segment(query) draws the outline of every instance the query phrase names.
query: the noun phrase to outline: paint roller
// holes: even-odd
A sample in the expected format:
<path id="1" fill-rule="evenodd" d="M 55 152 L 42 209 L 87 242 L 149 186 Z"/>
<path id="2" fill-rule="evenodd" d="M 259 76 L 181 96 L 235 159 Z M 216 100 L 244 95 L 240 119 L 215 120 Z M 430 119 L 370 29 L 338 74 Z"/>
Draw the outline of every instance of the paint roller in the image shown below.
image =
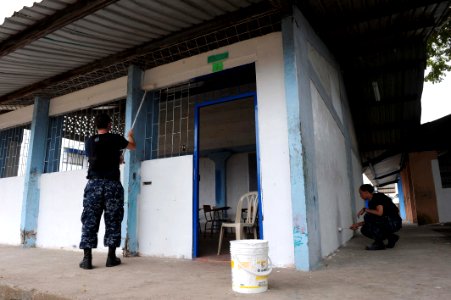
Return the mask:
<path id="1" fill-rule="evenodd" d="M 132 130 L 133 129 L 138 117 L 144 101 L 146 96 L 147 90 L 146 92 L 145 90 L 143 95 L 139 106 L 134 119 L 131 126 L 130 130 Z"/>
<path id="2" fill-rule="evenodd" d="M 147 90 L 146 92 L 145 90 L 143 95 L 139 106 L 134 119 L 131 126 L 130 130 L 133 130 L 135 124 L 139 115 L 141 109 L 146 96 Z M 120 162 L 121 164 L 124 163 L 124 153 L 123 150 L 120 156 Z"/>

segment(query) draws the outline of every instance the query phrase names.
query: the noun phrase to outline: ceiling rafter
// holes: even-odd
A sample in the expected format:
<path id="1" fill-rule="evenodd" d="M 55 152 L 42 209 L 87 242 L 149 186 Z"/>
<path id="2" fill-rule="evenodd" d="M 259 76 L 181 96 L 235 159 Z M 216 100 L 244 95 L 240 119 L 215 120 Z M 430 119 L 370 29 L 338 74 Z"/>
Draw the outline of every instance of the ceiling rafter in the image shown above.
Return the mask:
<path id="1" fill-rule="evenodd" d="M 0 57 L 4 56 L 18 49 L 22 48 L 30 43 L 72 23 L 77 20 L 82 18 L 98 10 L 118 1 L 119 0 L 80 0 L 53 14 L 39 21 L 35 24 L 3 41 L 0 45 Z"/>
<path id="2" fill-rule="evenodd" d="M 278 10 L 272 5 L 264 1 L 262 2 L 242 9 L 227 15 L 221 16 L 195 27 L 192 27 L 172 35 L 148 42 L 133 48 L 128 49 L 82 66 L 54 76 L 15 91 L 0 97 L 0 103 L 2 103 L 29 95 L 29 94 L 74 77 L 83 74 L 102 69 L 116 64 L 120 62 L 130 61 L 155 50 L 165 48 L 175 43 L 195 37 L 209 32 L 213 32 L 222 28 L 230 26 L 242 20 L 273 12 Z"/>

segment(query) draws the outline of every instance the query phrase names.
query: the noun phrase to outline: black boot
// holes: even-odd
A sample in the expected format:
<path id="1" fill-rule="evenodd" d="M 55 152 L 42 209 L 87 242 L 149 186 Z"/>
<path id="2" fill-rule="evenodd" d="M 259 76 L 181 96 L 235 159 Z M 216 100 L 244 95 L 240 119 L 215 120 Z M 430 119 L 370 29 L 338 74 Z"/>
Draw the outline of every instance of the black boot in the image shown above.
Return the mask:
<path id="1" fill-rule="evenodd" d="M 88 248 L 84 249 L 84 255 L 83 260 L 79 263 L 80 268 L 85 269 L 92 269 L 92 250 L 91 248 Z"/>
<path id="2" fill-rule="evenodd" d="M 399 236 L 395 234 L 390 234 L 390 236 L 388 238 L 388 242 L 386 247 L 389 248 L 393 248 L 398 240 L 399 240 Z"/>
<path id="3" fill-rule="evenodd" d="M 385 250 L 385 244 L 381 241 L 376 240 L 372 245 L 366 247 L 365 249 L 368 250 Z"/>
<path id="4" fill-rule="evenodd" d="M 116 247 L 110 245 L 108 255 L 106 263 L 106 267 L 113 267 L 121 264 L 121 260 L 120 259 L 116 257 L 115 250 L 116 252 Z"/>

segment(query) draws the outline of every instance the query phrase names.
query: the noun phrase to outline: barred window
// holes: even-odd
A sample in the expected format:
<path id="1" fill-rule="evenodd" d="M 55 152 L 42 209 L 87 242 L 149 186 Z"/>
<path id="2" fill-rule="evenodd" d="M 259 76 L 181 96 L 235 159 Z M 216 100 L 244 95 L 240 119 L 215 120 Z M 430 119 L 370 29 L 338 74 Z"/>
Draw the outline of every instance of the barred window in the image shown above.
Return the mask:
<path id="1" fill-rule="evenodd" d="M 224 71 L 221 78 L 217 73 L 215 77 L 203 78 L 186 83 L 153 91 L 148 94 L 145 104 L 143 108 L 146 112 L 146 129 L 144 149 L 144 159 L 150 159 L 180 156 L 194 153 L 194 110 L 196 104 L 246 92 L 255 91 L 256 87 L 255 82 L 254 65 L 248 65 L 244 67 L 236 68 L 235 72 L 241 71 L 241 77 L 237 76 L 230 76 L 224 79 L 228 72 Z"/>
<path id="2" fill-rule="evenodd" d="M 23 176 L 25 172 L 27 163 L 30 140 L 30 124 L 22 126 L 0 131 L 0 178 L 19 176 Z"/>
<path id="3" fill-rule="evenodd" d="M 85 156 L 85 142 L 88 137 L 96 133 L 95 122 L 95 117 L 101 113 L 106 113 L 112 118 L 112 133 L 124 134 L 125 122 L 125 100 L 123 99 L 118 101 L 89 108 L 50 118 L 47 142 L 47 147 L 44 172 L 47 173 L 62 171 L 78 170 L 87 167 L 87 159 Z"/>

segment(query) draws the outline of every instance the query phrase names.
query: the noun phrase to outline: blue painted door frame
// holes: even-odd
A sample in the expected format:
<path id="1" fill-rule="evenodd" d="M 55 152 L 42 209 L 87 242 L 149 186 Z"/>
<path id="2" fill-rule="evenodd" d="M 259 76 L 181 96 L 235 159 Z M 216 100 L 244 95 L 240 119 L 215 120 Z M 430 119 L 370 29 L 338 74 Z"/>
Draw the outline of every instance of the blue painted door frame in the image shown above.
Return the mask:
<path id="1" fill-rule="evenodd" d="M 245 93 L 216 99 L 196 104 L 194 118 L 194 136 L 193 175 L 193 258 L 198 256 L 198 244 L 199 230 L 198 226 L 199 210 L 198 211 L 199 203 L 199 139 L 200 109 L 204 107 L 221 104 L 227 102 L 241 100 L 252 97 L 254 101 L 255 128 L 256 130 L 256 145 L 257 167 L 257 184 L 259 199 L 258 198 L 259 206 L 258 204 L 259 235 L 262 240 L 263 238 L 262 213 L 260 178 L 259 142 L 258 121 L 258 115 L 257 96 L 255 92 Z"/>

